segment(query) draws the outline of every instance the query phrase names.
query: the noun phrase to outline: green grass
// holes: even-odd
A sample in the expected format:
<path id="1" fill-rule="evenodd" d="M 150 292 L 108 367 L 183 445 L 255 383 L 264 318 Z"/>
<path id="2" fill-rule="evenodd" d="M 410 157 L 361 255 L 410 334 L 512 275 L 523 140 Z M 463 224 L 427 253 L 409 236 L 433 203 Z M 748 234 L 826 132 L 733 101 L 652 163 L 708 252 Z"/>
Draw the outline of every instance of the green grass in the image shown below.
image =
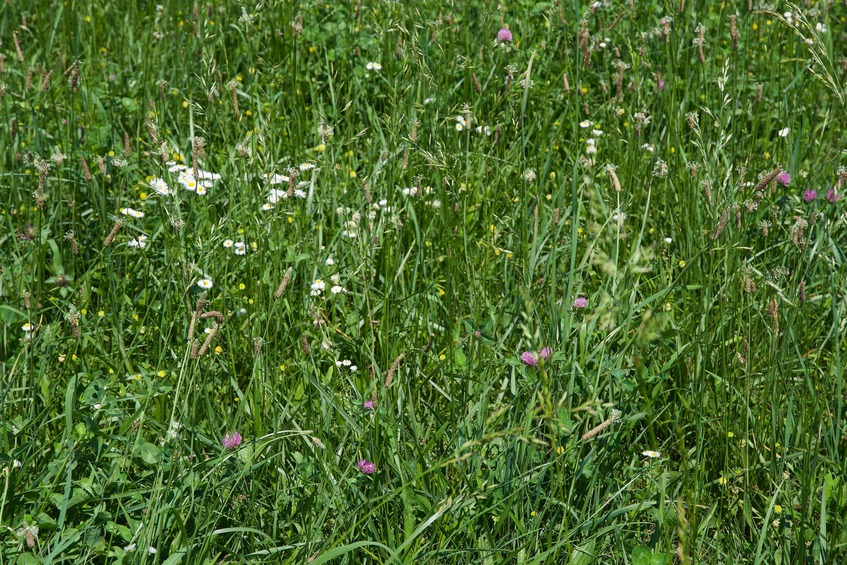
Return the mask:
<path id="1" fill-rule="evenodd" d="M 0 6 L 0 223 L 0 565 L 19 563 L 521 563 L 840 563 L 847 559 L 847 426 L 845 422 L 845 201 L 824 195 L 845 192 L 844 6 L 840 3 L 754 5 L 711 2 L 542 2 L 269 2 L 260 3 L 118 2 L 7 2 Z M 166 161 L 220 174 L 202 196 L 184 189 Z M 757 191 L 758 176 L 781 168 L 791 176 L 788 187 L 774 180 Z M 521 353 L 553 350 L 537 367 L 521 363 Z M 514 41 L 497 44 L 501 23 L 512 29 Z M 244 443 L 227 450 L 223 436 L 236 431 Z M 162 178 L 174 194 L 157 195 L 152 179 Z M 298 176 L 290 184 L 269 179 L 294 169 Z M 372 475 L 359 471 L 363 459 L 375 464 Z M 702 62 L 695 42 L 704 27 Z"/>

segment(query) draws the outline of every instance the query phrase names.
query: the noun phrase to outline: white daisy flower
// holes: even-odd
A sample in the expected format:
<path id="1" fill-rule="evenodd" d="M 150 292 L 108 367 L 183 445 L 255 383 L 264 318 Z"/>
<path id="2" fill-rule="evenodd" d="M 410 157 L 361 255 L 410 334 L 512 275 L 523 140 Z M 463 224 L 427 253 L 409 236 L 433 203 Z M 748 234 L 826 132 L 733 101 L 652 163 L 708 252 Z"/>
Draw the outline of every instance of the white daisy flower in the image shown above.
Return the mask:
<path id="1" fill-rule="evenodd" d="M 157 194 L 165 196 L 171 194 L 170 189 L 167 184 L 163 179 L 156 177 L 150 181 L 149 185 L 154 189 Z"/>
<path id="2" fill-rule="evenodd" d="M 28 333 L 32 332 L 34 328 L 32 324 L 31 323 L 27 323 L 23 325 L 21 329 L 26 333 Z"/>
<path id="3" fill-rule="evenodd" d="M 349 368 L 350 371 L 352 372 L 356 372 L 358 368 L 357 367 L 356 365 L 351 365 Z"/>
<path id="4" fill-rule="evenodd" d="M 234 251 L 235 255 L 241 256 L 246 255 L 246 248 L 244 247 L 236 247 Z"/>
<path id="5" fill-rule="evenodd" d="M 319 296 L 325 289 L 326 285 L 324 281 L 320 279 L 316 279 L 311 286 L 311 296 Z"/>
<path id="6" fill-rule="evenodd" d="M 145 248 L 147 244 L 146 242 L 147 236 L 142 234 L 135 238 L 131 240 L 127 243 L 128 247 L 141 249 Z"/>
<path id="7" fill-rule="evenodd" d="M 305 162 L 301 164 L 298 167 L 300 171 L 307 171 L 315 168 L 314 164 L 310 162 Z"/>
<path id="8" fill-rule="evenodd" d="M 581 128 L 587 128 L 591 126 L 592 124 L 592 122 L 588 120 L 584 120 L 579 124 Z"/>
<path id="9" fill-rule="evenodd" d="M 435 102 L 436 100 L 436 98 L 432 97 L 428 97 L 424 100 L 424 104 L 427 105 L 428 105 Z"/>
<path id="10" fill-rule="evenodd" d="M 269 175 L 269 181 L 271 185 L 275 185 L 289 182 L 289 177 L 287 176 L 276 174 L 272 174 L 274 175 Z"/>
<path id="11" fill-rule="evenodd" d="M 233 240 L 229 239 L 226 239 L 222 244 L 224 248 L 229 248 L 233 247 L 234 243 Z"/>
<path id="12" fill-rule="evenodd" d="M 342 361 L 342 365 L 346 366 L 350 366 L 352 364 L 350 360 L 349 359 L 345 359 Z"/>
<path id="13" fill-rule="evenodd" d="M 120 210 L 121 213 L 126 216 L 130 216 L 136 218 L 144 218 L 144 212 L 137 211 L 131 208 L 125 207 Z"/>
<path id="14" fill-rule="evenodd" d="M 199 196 L 204 196 L 207 192 L 206 186 L 200 185 L 196 187 L 195 193 Z"/>
<path id="15" fill-rule="evenodd" d="M 325 263 L 327 266 L 331 266 L 335 264 L 335 263 L 334 259 L 330 256 L 326 259 Z"/>
<path id="16" fill-rule="evenodd" d="M 374 62 L 368 62 L 366 66 L 367 71 L 368 70 L 377 71 L 381 71 L 382 67 L 380 63 Z"/>
<path id="17" fill-rule="evenodd" d="M 297 189 L 293 192 L 294 196 L 301 199 L 305 199 L 307 195 L 303 190 Z"/>
<path id="18" fill-rule="evenodd" d="M 331 287 L 331 292 L 334 294 L 338 294 L 344 292 L 344 288 L 339 285 L 334 285 L 336 286 Z"/>
<path id="19" fill-rule="evenodd" d="M 790 128 L 786 127 L 786 128 L 781 129 L 778 133 L 779 136 L 784 138 L 787 137 L 790 131 Z"/>
<path id="20" fill-rule="evenodd" d="M 208 290 L 212 288 L 213 286 L 213 282 L 209 279 L 205 278 L 203 279 L 202 279 L 197 282 L 197 286 L 201 288 L 201 289 Z"/>
<path id="21" fill-rule="evenodd" d="M 642 456 L 649 458 L 659 458 L 661 457 L 661 453 L 657 451 L 647 450 L 646 450 L 642 452 Z"/>
<path id="22" fill-rule="evenodd" d="M 263 210 L 267 211 L 273 209 L 274 205 L 269 202 L 263 204 L 262 209 Z"/>

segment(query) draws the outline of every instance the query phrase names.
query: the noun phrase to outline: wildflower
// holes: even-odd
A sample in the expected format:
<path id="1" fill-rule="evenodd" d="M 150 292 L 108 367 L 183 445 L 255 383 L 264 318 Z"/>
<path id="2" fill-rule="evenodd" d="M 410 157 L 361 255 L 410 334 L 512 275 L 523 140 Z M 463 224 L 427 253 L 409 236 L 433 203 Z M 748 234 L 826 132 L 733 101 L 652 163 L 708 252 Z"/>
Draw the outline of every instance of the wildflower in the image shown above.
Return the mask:
<path id="1" fill-rule="evenodd" d="M 816 199 L 817 195 L 816 191 L 812 189 L 809 189 L 804 192 L 803 197 L 804 201 L 808 203 L 811 202 Z"/>
<path id="2" fill-rule="evenodd" d="M 344 292 L 344 288 L 339 285 L 334 285 L 336 286 L 331 287 L 331 292 L 334 294 L 338 294 Z"/>
<path id="3" fill-rule="evenodd" d="M 146 242 L 147 236 L 142 234 L 137 237 L 130 240 L 127 244 L 128 247 L 141 249 L 145 248 L 147 244 Z"/>
<path id="4" fill-rule="evenodd" d="M 298 167 L 301 172 L 303 172 L 314 169 L 315 167 L 314 163 L 309 162 L 305 162 L 301 164 Z"/>
<path id="5" fill-rule="evenodd" d="M 783 510 L 782 506 L 778 504 L 773 507 L 774 514 L 781 514 Z"/>
<path id="6" fill-rule="evenodd" d="M 136 218 L 144 218 L 144 212 L 137 211 L 131 208 L 125 207 L 120 210 L 121 214 L 126 216 L 130 216 Z"/>
<path id="7" fill-rule="evenodd" d="M 788 172 L 784 171 L 782 171 L 777 177 L 777 181 L 784 186 L 788 186 L 790 182 L 790 176 Z"/>
<path id="8" fill-rule="evenodd" d="M 578 309 L 582 309 L 586 307 L 588 303 L 587 299 L 583 296 L 579 296 L 573 303 L 573 308 Z"/>
<path id="9" fill-rule="evenodd" d="M 226 239 L 223 243 L 223 247 L 225 248 L 229 248 L 233 247 L 234 243 L 233 240 L 229 239 Z"/>
<path id="10" fill-rule="evenodd" d="M 213 282 L 209 279 L 205 278 L 203 279 L 202 279 L 197 282 L 197 286 L 201 288 L 201 289 L 208 290 L 212 288 L 213 286 Z"/>
<path id="11" fill-rule="evenodd" d="M 588 120 L 583 120 L 580 124 L 579 123 L 580 127 L 584 129 L 592 126 L 592 122 Z"/>
<path id="12" fill-rule="evenodd" d="M 327 266 L 331 266 L 335 264 L 335 263 L 334 259 L 330 256 L 326 259 L 325 263 Z"/>
<path id="13" fill-rule="evenodd" d="M 524 351 L 521 356 L 521 360 L 525 365 L 532 366 L 538 366 L 538 361 L 534 354 L 528 351 Z"/>
<path id="14" fill-rule="evenodd" d="M 641 148 L 646 151 L 650 153 L 653 153 L 654 151 L 654 147 L 652 144 L 644 143 Z"/>
<path id="15" fill-rule="evenodd" d="M 526 182 L 531 184 L 537 177 L 536 172 L 532 169 L 529 169 L 525 170 L 523 175 Z"/>
<path id="16" fill-rule="evenodd" d="M 842 196 L 836 193 L 834 188 L 832 188 L 826 193 L 825 198 L 826 200 L 833 204 L 838 201 L 841 197 Z"/>
<path id="17" fill-rule="evenodd" d="M 32 332 L 34 329 L 33 325 L 31 323 L 27 323 L 22 326 L 21 330 L 28 334 Z"/>
<path id="18" fill-rule="evenodd" d="M 787 128 L 787 127 L 780 130 L 779 130 L 778 134 L 779 136 L 784 138 L 787 137 L 790 131 L 790 128 Z"/>
<path id="19" fill-rule="evenodd" d="M 311 296 L 320 296 L 325 289 L 326 285 L 324 281 L 320 279 L 316 279 L 311 286 Z"/>
<path id="20" fill-rule="evenodd" d="M 267 211 L 273 209 L 274 205 L 269 202 L 266 202 L 266 203 L 262 205 L 262 210 Z"/>
<path id="21" fill-rule="evenodd" d="M 504 27 L 499 30 L 497 36 L 497 40 L 501 42 L 511 42 L 513 39 L 513 35 L 510 30 Z"/>
<path id="22" fill-rule="evenodd" d="M 223 447 L 227 449 L 232 449 L 236 448 L 241 445 L 242 441 L 242 436 L 237 432 L 227 432 L 223 438 L 222 443 Z"/>
<path id="23" fill-rule="evenodd" d="M 382 67 L 380 63 L 376 62 L 368 62 L 366 66 L 366 69 L 370 71 L 381 71 Z"/>
<path id="24" fill-rule="evenodd" d="M 668 237 L 667 236 L 664 240 L 666 244 L 670 245 L 672 242 L 672 238 Z"/>
<path id="25" fill-rule="evenodd" d="M 661 453 L 657 451 L 647 450 L 646 450 L 642 452 L 642 456 L 649 458 L 657 458 L 661 457 Z"/>
<path id="26" fill-rule="evenodd" d="M 373 410 L 374 408 L 374 401 L 372 400 L 367 400 L 366 402 L 365 400 L 363 407 L 367 410 Z"/>
<path id="27" fill-rule="evenodd" d="M 151 180 L 149 184 L 156 192 L 157 194 L 165 196 L 172 194 L 166 182 L 162 179 L 157 177 Z"/>
<path id="28" fill-rule="evenodd" d="M 369 475 L 373 474 L 375 471 L 375 464 L 364 459 L 358 461 L 357 466 L 359 470 L 362 474 Z"/>
<path id="29" fill-rule="evenodd" d="M 552 348 L 548 347 L 543 347 L 538 353 L 541 358 L 546 360 L 552 353 Z"/>

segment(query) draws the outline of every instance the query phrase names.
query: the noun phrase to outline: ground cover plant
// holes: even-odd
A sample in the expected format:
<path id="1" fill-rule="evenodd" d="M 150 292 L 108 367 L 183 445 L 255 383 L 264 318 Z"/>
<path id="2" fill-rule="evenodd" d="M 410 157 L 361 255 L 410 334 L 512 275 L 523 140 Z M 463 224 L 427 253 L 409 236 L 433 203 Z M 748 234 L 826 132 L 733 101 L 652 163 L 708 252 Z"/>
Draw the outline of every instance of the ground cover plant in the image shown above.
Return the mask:
<path id="1" fill-rule="evenodd" d="M 847 427 L 845 423 L 845 252 L 847 9 L 842 2 L 572 1 L 267 2 L 9 2 L 0 11 L 0 564 L 25 563 L 727 563 L 841 563 L 847 558 Z"/>

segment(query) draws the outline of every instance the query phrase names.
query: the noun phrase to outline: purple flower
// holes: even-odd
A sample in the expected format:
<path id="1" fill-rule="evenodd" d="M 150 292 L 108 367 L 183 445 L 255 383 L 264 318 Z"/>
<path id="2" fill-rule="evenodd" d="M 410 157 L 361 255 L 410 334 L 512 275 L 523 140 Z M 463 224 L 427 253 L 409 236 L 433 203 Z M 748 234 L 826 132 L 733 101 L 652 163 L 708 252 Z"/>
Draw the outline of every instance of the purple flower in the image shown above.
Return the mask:
<path id="1" fill-rule="evenodd" d="M 513 40 L 513 36 L 510 30 L 506 28 L 501 28 L 497 35 L 497 40 L 503 42 L 510 42 Z"/>
<path id="2" fill-rule="evenodd" d="M 532 352 L 526 351 L 521 354 L 521 360 L 525 365 L 532 366 L 538 366 L 538 360 Z"/>
<path id="3" fill-rule="evenodd" d="M 365 401 L 363 407 L 364 405 L 364 409 L 369 410 L 373 410 L 374 408 L 374 404 L 373 400 L 368 399 L 370 400 Z"/>
<path id="4" fill-rule="evenodd" d="M 369 475 L 373 474 L 375 471 L 375 464 L 365 459 L 361 459 L 363 460 L 358 461 L 357 465 L 359 470 L 362 474 Z"/>
<path id="5" fill-rule="evenodd" d="M 573 306 L 576 309 L 582 309 L 586 307 L 588 303 L 587 299 L 583 296 L 580 296 L 574 301 Z"/>
<path id="6" fill-rule="evenodd" d="M 808 203 L 811 202 L 816 199 L 817 195 L 816 191 L 811 189 L 809 189 L 804 192 L 803 197 L 804 201 Z"/>
<path id="7" fill-rule="evenodd" d="M 552 353 L 552 348 L 548 347 L 543 347 L 538 353 L 541 358 L 546 360 Z"/>
<path id="8" fill-rule="evenodd" d="M 658 84 L 658 91 L 660 91 L 664 90 L 665 86 L 665 83 L 663 79 L 659 79 Z"/>
<path id="9" fill-rule="evenodd" d="M 836 193 L 834 188 L 832 188 L 826 193 L 825 198 L 826 200 L 833 204 L 838 201 L 841 197 L 842 196 Z"/>
<path id="10" fill-rule="evenodd" d="M 242 436 L 237 432 L 227 432 L 224 437 L 222 441 L 223 448 L 232 449 L 236 448 L 241 445 L 242 441 Z"/>
<path id="11" fill-rule="evenodd" d="M 788 186 L 790 182 L 790 176 L 788 172 L 784 171 L 777 176 L 777 181 L 784 186 Z"/>

